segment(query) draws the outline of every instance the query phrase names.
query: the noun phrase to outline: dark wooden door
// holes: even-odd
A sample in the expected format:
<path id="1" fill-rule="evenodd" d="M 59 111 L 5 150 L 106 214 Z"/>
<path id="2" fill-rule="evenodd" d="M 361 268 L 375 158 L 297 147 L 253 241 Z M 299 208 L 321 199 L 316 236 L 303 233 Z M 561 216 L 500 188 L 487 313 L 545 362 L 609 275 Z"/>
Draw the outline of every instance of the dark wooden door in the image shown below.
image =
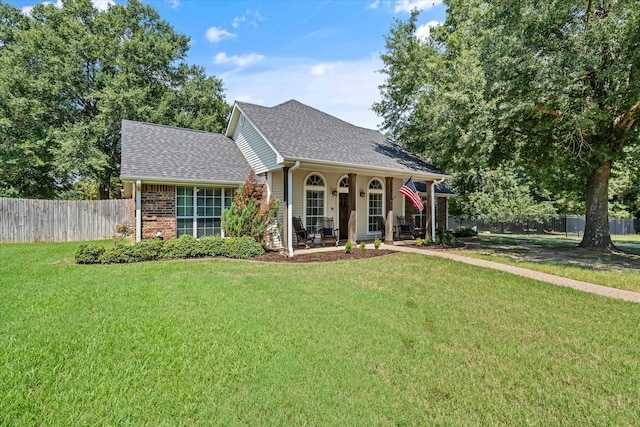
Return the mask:
<path id="1" fill-rule="evenodd" d="M 348 203 L 348 193 L 339 193 L 339 226 L 338 224 L 339 232 L 339 239 L 344 240 L 348 238 L 348 224 L 349 220 Z"/>

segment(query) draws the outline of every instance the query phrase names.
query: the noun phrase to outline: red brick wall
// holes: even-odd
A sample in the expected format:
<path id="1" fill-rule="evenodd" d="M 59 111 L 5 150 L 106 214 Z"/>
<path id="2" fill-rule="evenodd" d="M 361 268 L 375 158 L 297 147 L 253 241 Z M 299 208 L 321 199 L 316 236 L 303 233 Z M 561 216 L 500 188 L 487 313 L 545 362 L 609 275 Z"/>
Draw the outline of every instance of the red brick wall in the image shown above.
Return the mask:
<path id="1" fill-rule="evenodd" d="M 171 185 L 161 185 L 143 184 L 141 187 L 141 203 L 142 231 L 141 236 L 143 239 L 156 237 L 156 233 L 160 231 L 164 240 L 176 237 L 176 187 Z"/>
<path id="2" fill-rule="evenodd" d="M 437 209 L 437 216 L 436 220 L 437 224 L 436 227 L 437 229 L 442 228 L 446 228 L 447 210 L 447 198 L 443 197 L 436 197 Z"/>

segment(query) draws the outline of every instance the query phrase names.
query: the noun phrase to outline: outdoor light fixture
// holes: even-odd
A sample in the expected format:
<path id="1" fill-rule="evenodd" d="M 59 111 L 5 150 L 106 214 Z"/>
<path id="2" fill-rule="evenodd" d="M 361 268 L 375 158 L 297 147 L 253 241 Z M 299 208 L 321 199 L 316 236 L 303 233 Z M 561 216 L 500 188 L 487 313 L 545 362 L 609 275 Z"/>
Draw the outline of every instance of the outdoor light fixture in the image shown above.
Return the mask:
<path id="1" fill-rule="evenodd" d="M 364 198 L 365 196 L 365 191 L 363 190 L 361 190 L 359 194 L 361 195 L 359 196 Z"/>
<path id="2" fill-rule="evenodd" d="M 333 189 L 332 191 L 332 195 L 335 196 L 337 196 L 338 193 L 336 189 Z"/>

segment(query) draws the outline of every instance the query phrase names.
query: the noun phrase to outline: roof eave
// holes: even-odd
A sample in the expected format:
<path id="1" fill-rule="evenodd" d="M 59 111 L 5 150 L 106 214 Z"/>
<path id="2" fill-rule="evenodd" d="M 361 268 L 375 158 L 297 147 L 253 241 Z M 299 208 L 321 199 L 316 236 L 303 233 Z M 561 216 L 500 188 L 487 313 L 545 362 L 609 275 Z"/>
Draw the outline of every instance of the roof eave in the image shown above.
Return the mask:
<path id="1" fill-rule="evenodd" d="M 380 167 L 329 161 L 313 159 L 297 158 L 285 158 L 283 163 L 293 163 L 300 160 L 302 168 L 306 165 L 323 167 L 333 169 L 338 169 L 343 171 L 347 169 L 365 172 L 374 175 L 378 175 L 382 172 L 386 172 L 387 175 L 406 176 L 412 176 L 419 179 L 432 180 L 449 179 L 453 176 L 435 172 L 426 172 Z"/>
<path id="2" fill-rule="evenodd" d="M 152 184 L 167 184 L 180 185 L 178 184 L 192 185 L 196 184 L 201 185 L 213 185 L 232 186 L 236 186 L 244 183 L 244 181 L 214 180 L 192 179 L 159 177 L 139 176 L 124 176 L 120 176 L 121 181 L 126 182 L 135 182 L 139 180 L 143 183 Z"/>

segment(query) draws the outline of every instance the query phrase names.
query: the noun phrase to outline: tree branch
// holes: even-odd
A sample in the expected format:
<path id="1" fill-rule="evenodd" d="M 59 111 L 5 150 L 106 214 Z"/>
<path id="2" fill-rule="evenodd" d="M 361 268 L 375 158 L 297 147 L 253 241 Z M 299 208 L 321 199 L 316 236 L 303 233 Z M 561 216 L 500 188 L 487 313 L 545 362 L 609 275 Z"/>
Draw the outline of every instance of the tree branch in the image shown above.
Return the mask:
<path id="1" fill-rule="evenodd" d="M 618 117 L 614 120 L 614 124 L 613 133 L 617 134 L 622 133 L 631 129 L 635 123 L 637 114 L 640 109 L 640 101 L 638 101 L 623 115 Z"/>

